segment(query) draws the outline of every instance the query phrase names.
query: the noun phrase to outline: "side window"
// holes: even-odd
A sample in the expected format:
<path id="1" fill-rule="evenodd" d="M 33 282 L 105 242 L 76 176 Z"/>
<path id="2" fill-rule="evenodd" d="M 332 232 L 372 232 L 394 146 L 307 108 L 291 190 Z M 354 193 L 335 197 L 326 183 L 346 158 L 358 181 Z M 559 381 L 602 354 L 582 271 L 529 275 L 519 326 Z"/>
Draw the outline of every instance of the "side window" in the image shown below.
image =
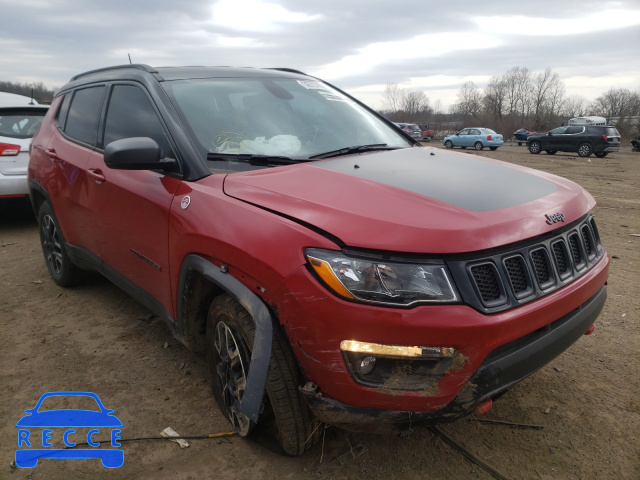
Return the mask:
<path id="1" fill-rule="evenodd" d="M 478 129 L 474 129 L 470 131 L 470 135 L 480 135 L 480 131 Z"/>
<path id="2" fill-rule="evenodd" d="M 99 86 L 82 89 L 75 92 L 71 101 L 66 120 L 64 131 L 70 137 L 95 147 L 97 138 L 98 126 L 106 88 L 105 86 Z"/>
<path id="3" fill-rule="evenodd" d="M 113 89 L 107 112 L 104 137 L 104 146 L 116 140 L 133 137 L 149 137 L 156 141 L 160 147 L 162 157 L 174 157 L 173 153 L 156 112 L 144 91 L 133 85 L 116 85 Z"/>
<path id="4" fill-rule="evenodd" d="M 582 126 L 571 126 L 566 128 L 565 134 L 575 134 L 582 133 L 584 129 L 584 127 Z"/>
<path id="5" fill-rule="evenodd" d="M 564 134 L 566 130 L 569 127 L 565 127 L 564 126 L 560 127 L 557 127 L 557 128 L 550 131 L 550 133 L 555 135 Z"/>
<path id="6" fill-rule="evenodd" d="M 64 129 L 65 123 L 69 109 L 72 93 L 67 93 L 64 97 L 61 105 L 57 112 L 56 111 L 55 122 L 59 128 Z"/>

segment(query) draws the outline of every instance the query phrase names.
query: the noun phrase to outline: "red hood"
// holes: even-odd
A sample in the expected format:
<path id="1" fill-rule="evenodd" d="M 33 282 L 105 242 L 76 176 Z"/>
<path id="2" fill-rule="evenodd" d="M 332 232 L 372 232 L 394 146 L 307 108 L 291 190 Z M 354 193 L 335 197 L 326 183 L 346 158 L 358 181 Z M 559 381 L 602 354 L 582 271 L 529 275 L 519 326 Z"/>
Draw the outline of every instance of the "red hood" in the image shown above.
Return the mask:
<path id="1" fill-rule="evenodd" d="M 545 216 L 562 213 L 567 224 L 577 219 L 593 208 L 595 201 L 587 192 L 573 182 L 547 173 L 464 153 L 452 152 L 430 147 L 422 147 L 345 157 L 243 173 L 229 174 L 225 180 L 224 190 L 227 195 L 301 221 L 318 228 L 340 239 L 346 246 L 387 251 L 422 253 L 454 253 L 488 249 L 541 235 L 557 228 L 558 224 L 549 225 Z"/>

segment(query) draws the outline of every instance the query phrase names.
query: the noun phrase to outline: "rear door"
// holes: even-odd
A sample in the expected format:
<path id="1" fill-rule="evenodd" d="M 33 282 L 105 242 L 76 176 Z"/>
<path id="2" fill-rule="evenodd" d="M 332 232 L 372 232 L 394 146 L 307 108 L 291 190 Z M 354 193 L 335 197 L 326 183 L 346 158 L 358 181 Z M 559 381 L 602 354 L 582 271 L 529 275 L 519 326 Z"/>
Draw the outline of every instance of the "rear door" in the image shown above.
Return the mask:
<path id="1" fill-rule="evenodd" d="M 93 215 L 87 202 L 87 189 L 89 182 L 85 169 L 89 157 L 96 145 L 100 115 L 103 108 L 106 91 L 106 85 L 97 85 L 66 93 L 54 118 L 57 129 L 45 149 L 47 160 L 43 161 L 40 167 L 42 177 L 66 241 L 96 254 L 98 250 L 93 229 Z"/>
<path id="2" fill-rule="evenodd" d="M 87 173 L 91 179 L 88 189 L 88 201 L 94 218 L 93 222 L 105 271 L 113 270 L 162 303 L 165 309 L 170 312 L 172 306 L 171 299 L 168 254 L 168 231 L 169 209 L 180 180 L 157 171 L 145 170 L 115 170 L 105 166 L 102 147 L 89 155 Z M 101 147 L 120 139 L 134 137 L 150 137 L 159 144 L 163 157 L 176 158 L 167 133 L 149 94 L 142 87 L 135 84 L 115 84 L 111 89 L 106 110 Z"/>

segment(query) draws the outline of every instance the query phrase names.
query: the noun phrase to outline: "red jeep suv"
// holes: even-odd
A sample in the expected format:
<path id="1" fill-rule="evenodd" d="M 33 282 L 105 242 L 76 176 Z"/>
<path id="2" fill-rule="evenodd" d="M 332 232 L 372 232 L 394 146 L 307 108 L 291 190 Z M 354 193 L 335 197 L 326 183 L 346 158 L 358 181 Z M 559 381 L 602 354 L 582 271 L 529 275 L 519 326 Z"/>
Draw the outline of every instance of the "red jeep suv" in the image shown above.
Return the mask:
<path id="1" fill-rule="evenodd" d="M 261 424 L 288 454 L 301 454 L 309 445 L 314 419 L 356 430 L 456 419 L 473 411 L 549 362 L 591 328 L 605 301 L 609 261 L 590 212 L 596 201 L 578 185 L 557 176 L 471 155 L 420 146 L 388 121 L 342 91 L 318 79 L 290 69 L 214 68 L 154 68 L 144 65 L 124 65 L 79 74 L 59 91 L 33 143 L 28 173 L 31 200 L 39 219 L 42 250 L 53 281 L 64 287 L 80 282 L 84 269 L 100 272 L 166 321 L 175 336 L 187 346 L 207 353 L 212 391 L 223 412 L 243 437 Z"/>

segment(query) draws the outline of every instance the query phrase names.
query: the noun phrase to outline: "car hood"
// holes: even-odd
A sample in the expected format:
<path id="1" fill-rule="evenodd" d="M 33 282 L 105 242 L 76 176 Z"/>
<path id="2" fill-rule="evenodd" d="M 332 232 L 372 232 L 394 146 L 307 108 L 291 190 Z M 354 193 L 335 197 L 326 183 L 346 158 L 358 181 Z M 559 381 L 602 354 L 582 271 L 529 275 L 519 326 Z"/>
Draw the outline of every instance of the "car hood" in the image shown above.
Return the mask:
<path id="1" fill-rule="evenodd" d="M 225 179 L 224 190 L 227 195 L 287 217 L 328 234 L 349 247 L 411 253 L 452 253 L 484 250 L 544 234 L 559 227 L 546 217 L 562 212 L 564 222 L 569 223 L 585 215 L 595 204 L 594 199 L 578 185 L 565 179 L 542 172 L 473 155 L 426 147 L 412 148 L 344 157 L 250 172 L 230 174 Z"/>

